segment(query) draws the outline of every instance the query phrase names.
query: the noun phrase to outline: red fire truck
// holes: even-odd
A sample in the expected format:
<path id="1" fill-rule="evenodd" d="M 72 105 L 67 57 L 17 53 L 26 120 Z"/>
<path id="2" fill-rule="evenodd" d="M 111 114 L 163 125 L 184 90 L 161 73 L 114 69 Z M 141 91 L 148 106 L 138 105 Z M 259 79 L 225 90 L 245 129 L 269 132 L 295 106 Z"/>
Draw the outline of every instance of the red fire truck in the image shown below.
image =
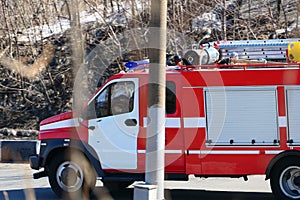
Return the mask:
<path id="1" fill-rule="evenodd" d="M 266 175 L 266 180 L 270 179 L 271 187 L 274 194 L 279 200 L 292 199 L 300 199 L 300 72 L 298 64 L 253 64 L 249 65 L 237 65 L 220 68 L 216 66 L 198 69 L 192 67 L 168 68 L 166 76 L 165 159 L 165 179 L 170 180 L 187 180 L 189 175 L 194 175 L 198 177 L 244 177 L 246 181 L 248 175 Z M 111 77 L 90 99 L 80 114 L 76 115 L 70 111 L 44 120 L 40 124 L 39 138 L 40 142 L 39 154 L 30 158 L 31 169 L 44 169 L 34 174 L 34 178 L 48 176 L 52 188 L 58 196 L 76 193 L 87 188 L 93 189 L 97 178 L 102 180 L 105 186 L 109 188 L 125 187 L 137 180 L 144 180 L 145 168 L 147 117 L 148 68 L 117 74 Z"/>

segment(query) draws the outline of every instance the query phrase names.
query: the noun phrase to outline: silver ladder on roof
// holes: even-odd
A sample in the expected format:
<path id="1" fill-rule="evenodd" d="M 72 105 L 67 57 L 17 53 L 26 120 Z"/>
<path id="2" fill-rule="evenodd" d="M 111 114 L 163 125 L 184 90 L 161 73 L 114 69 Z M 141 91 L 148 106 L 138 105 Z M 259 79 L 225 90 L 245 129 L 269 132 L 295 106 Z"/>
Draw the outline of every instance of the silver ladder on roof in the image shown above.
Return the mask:
<path id="1" fill-rule="evenodd" d="M 296 38 L 294 39 L 279 39 L 261 40 L 257 40 L 235 41 L 223 41 L 218 44 L 217 44 L 220 49 L 221 53 L 223 57 L 229 57 L 229 55 L 233 52 L 239 53 L 238 54 L 240 59 L 250 59 L 254 60 L 258 59 L 263 58 L 267 60 L 280 61 L 286 61 L 286 51 L 288 48 L 288 44 L 291 42 L 300 42 L 300 38 Z"/>
<path id="2" fill-rule="evenodd" d="M 291 42 L 300 42 L 300 38 L 296 38 L 292 39 L 280 39 L 258 40 L 240 40 L 211 42 L 207 44 L 201 45 L 205 48 L 210 47 L 219 47 L 220 57 L 223 58 L 228 58 L 233 52 L 237 53 L 240 59 L 244 59 L 255 60 L 263 58 L 267 60 L 274 61 L 285 62 L 287 58 L 286 57 L 286 52 L 288 48 L 288 44 Z M 198 44 L 194 44 L 190 50 L 185 51 L 186 53 L 192 51 L 198 52 L 202 48 Z M 192 59 L 195 60 L 197 59 Z"/>

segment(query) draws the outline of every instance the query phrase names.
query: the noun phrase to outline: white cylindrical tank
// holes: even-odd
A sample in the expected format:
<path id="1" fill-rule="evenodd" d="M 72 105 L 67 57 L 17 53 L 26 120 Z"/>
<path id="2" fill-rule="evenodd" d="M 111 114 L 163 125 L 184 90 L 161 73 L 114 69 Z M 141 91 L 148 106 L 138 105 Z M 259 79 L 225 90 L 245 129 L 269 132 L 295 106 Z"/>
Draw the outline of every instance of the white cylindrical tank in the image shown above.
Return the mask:
<path id="1" fill-rule="evenodd" d="M 219 56 L 220 56 L 219 52 L 216 48 L 212 47 L 207 48 L 203 49 L 203 50 L 200 54 L 200 62 L 202 65 L 211 64 L 212 64 L 219 60 Z"/>
<path id="2" fill-rule="evenodd" d="M 217 49 L 213 47 L 208 47 L 210 48 L 199 49 L 195 50 L 193 49 L 186 51 L 183 57 L 193 65 L 205 65 L 212 64 L 219 60 L 219 53 Z"/>

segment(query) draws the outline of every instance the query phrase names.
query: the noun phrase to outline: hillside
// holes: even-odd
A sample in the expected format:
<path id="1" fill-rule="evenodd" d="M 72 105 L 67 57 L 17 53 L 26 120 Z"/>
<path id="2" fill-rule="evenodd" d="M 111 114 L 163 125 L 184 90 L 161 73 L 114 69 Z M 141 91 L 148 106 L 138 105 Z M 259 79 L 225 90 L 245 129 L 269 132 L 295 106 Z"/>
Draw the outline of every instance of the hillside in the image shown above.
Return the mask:
<path id="1" fill-rule="evenodd" d="M 38 130 L 38 125 L 40 121 L 48 117 L 70 110 L 73 102 L 73 84 L 74 80 L 71 36 L 68 7 L 58 0 L 49 5 L 42 1 L 34 9 L 21 0 L 14 4 L 9 2 L 0 6 L 1 13 L 0 36 L 0 128 Z M 176 31 L 188 37 L 195 42 L 200 41 L 204 36 L 209 34 L 208 41 L 252 39 L 266 39 L 272 35 L 281 38 L 287 38 L 298 37 L 297 20 L 299 12 L 297 2 L 293 0 L 285 1 L 279 4 L 274 0 L 267 1 L 255 0 L 227 1 L 225 5 L 217 0 L 213 1 L 203 1 L 189 0 L 183 1 L 169 0 L 168 28 Z M 85 56 L 96 46 L 108 40 L 123 43 L 118 51 L 109 45 L 106 54 L 115 53 L 116 57 L 109 61 L 104 58 L 100 61 L 110 67 L 100 70 L 96 66 L 86 75 L 94 86 L 99 86 L 111 75 L 121 70 L 123 61 L 143 58 L 147 57 L 147 51 L 143 49 L 134 51 L 126 51 L 127 45 L 136 43 L 135 38 L 125 38 L 116 37 L 133 28 L 147 28 L 149 24 L 149 1 L 121 1 L 111 1 L 113 4 L 103 5 L 103 1 L 82 1 L 81 20 L 81 34 L 84 39 Z M 169 42 L 172 47 L 169 53 L 174 53 L 187 47 L 189 42 L 181 43 L 177 36 L 171 35 Z M 226 26 L 224 26 L 224 16 L 226 16 Z M 146 32 L 139 32 L 140 36 Z"/>

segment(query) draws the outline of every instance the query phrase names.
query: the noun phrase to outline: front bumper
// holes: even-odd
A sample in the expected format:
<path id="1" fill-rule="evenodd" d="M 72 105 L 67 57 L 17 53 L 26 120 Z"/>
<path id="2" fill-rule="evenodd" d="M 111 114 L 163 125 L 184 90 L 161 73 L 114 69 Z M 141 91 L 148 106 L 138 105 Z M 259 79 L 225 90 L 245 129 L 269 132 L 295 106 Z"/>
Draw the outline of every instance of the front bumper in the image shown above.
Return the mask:
<path id="1" fill-rule="evenodd" d="M 30 156 L 29 159 L 30 166 L 32 169 L 39 170 L 40 168 L 40 158 L 36 155 L 34 156 Z M 47 171 L 39 171 L 41 172 L 34 173 L 33 176 L 34 179 L 38 179 L 42 177 L 44 177 L 48 175 L 46 172 Z"/>
<path id="2" fill-rule="evenodd" d="M 32 156 L 30 156 L 29 159 L 29 163 L 31 168 L 37 170 L 41 169 L 40 168 L 40 164 L 39 166 L 40 163 L 40 160 L 38 156 L 36 155 Z"/>

